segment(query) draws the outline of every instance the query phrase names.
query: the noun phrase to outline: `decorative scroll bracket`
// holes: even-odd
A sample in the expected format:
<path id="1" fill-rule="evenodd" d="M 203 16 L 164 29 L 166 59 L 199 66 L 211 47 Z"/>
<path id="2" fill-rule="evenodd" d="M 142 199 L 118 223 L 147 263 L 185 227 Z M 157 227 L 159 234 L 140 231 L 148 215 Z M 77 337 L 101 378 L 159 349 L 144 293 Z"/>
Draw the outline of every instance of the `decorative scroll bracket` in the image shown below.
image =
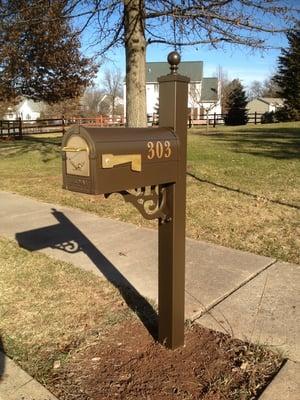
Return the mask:
<path id="1" fill-rule="evenodd" d="M 123 196 L 125 202 L 131 203 L 141 214 L 144 218 L 149 220 L 156 219 L 161 219 L 165 223 L 171 221 L 171 217 L 167 205 L 167 188 L 159 185 L 149 186 L 136 189 L 129 191 L 123 190 L 125 191 L 116 192 Z M 113 193 L 104 194 L 106 199 Z"/>

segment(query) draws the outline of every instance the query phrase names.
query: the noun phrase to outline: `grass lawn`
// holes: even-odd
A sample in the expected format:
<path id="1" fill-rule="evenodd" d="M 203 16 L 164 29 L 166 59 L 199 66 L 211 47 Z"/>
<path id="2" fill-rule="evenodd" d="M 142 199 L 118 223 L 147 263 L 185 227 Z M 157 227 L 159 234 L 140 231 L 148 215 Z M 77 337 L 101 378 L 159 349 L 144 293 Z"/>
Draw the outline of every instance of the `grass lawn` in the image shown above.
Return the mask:
<path id="1" fill-rule="evenodd" d="M 208 135 L 204 128 L 190 130 L 188 136 L 187 223 L 187 235 L 192 238 L 204 240 L 300 264 L 300 122 L 292 123 L 238 127 L 210 127 Z M 60 138 L 33 138 L 12 142 L 0 142 L 0 189 L 15 192 L 46 201 L 80 208 L 103 216 L 154 227 L 155 223 L 144 220 L 131 205 L 125 204 L 120 195 L 112 195 L 108 201 L 102 197 L 90 196 L 68 192 L 61 189 L 61 177 Z"/>
<path id="2" fill-rule="evenodd" d="M 20 249 L 17 244 L 0 237 L 0 338 L 6 353 L 22 366 L 28 373 L 43 382 L 52 370 L 55 361 L 64 362 L 72 350 L 87 346 L 98 338 L 106 335 L 109 328 L 122 320 L 130 318 L 130 310 L 124 306 L 116 289 L 107 282 L 98 278 L 94 274 L 85 272 L 66 263 L 55 261 L 40 253 L 33 254 L 26 250 Z"/>
<path id="3" fill-rule="evenodd" d="M 281 357 L 262 346 L 253 345 L 201 327 L 196 324 L 186 327 L 186 346 L 171 352 L 155 342 L 127 305 L 117 289 L 107 282 L 90 273 L 78 269 L 69 264 L 54 260 L 41 253 L 20 249 L 16 243 L 0 237 L 0 341 L 6 353 L 61 400 L 91 400 L 121 398 L 138 400 L 146 398 L 170 400 L 176 398 L 208 400 L 212 399 L 247 400 L 255 398 L 278 370 L 283 361 Z"/>

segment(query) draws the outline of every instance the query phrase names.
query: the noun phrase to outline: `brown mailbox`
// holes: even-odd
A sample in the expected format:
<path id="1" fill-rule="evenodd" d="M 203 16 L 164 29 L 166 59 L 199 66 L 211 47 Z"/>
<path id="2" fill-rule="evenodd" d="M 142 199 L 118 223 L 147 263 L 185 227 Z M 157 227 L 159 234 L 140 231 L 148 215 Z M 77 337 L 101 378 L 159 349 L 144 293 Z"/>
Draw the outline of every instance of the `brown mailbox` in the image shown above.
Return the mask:
<path id="1" fill-rule="evenodd" d="M 154 185 L 176 182 L 178 172 L 179 142 L 176 135 L 172 129 L 164 128 L 102 128 L 78 126 L 73 126 L 64 136 L 62 145 L 63 157 L 63 187 L 69 190 L 92 194 L 104 194 Z"/>
<path id="2" fill-rule="evenodd" d="M 171 52 L 168 56 L 171 73 L 158 78 L 160 111 L 159 119 L 160 127 L 154 128 L 105 128 L 74 126 L 64 135 L 62 144 L 63 170 L 63 187 L 68 190 L 92 194 L 107 194 L 119 192 L 125 201 L 131 203 L 145 219 L 158 219 L 158 300 L 159 322 L 158 338 L 161 343 L 173 349 L 184 344 L 184 330 L 185 258 L 185 221 L 186 199 L 186 173 L 188 90 L 189 79 L 177 73 L 180 56 L 177 52 Z"/>

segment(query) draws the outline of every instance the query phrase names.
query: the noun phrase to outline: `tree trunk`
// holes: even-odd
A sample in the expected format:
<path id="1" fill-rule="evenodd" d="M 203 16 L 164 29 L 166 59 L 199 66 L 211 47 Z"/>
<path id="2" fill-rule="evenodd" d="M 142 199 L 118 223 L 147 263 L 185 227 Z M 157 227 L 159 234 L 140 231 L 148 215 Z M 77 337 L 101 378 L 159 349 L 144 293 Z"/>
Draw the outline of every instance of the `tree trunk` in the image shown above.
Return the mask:
<path id="1" fill-rule="evenodd" d="M 128 127 L 143 127 L 147 126 L 146 107 L 146 81 L 145 77 L 146 61 L 146 43 L 144 31 L 144 21 L 143 17 L 144 9 L 144 0 L 124 0 L 124 20 L 125 40 L 126 62 L 126 119 Z"/>

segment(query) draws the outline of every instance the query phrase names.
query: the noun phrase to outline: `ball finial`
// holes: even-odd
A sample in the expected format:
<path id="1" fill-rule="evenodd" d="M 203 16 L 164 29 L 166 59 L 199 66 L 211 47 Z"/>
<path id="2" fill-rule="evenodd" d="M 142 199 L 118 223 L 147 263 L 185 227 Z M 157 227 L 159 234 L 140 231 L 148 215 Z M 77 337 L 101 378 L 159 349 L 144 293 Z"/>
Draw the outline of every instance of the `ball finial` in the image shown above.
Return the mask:
<path id="1" fill-rule="evenodd" d="M 169 54 L 167 59 L 169 64 L 170 64 L 171 74 L 176 74 L 177 72 L 179 62 L 180 64 L 181 59 L 180 55 L 177 51 L 173 51 L 170 53 Z"/>

